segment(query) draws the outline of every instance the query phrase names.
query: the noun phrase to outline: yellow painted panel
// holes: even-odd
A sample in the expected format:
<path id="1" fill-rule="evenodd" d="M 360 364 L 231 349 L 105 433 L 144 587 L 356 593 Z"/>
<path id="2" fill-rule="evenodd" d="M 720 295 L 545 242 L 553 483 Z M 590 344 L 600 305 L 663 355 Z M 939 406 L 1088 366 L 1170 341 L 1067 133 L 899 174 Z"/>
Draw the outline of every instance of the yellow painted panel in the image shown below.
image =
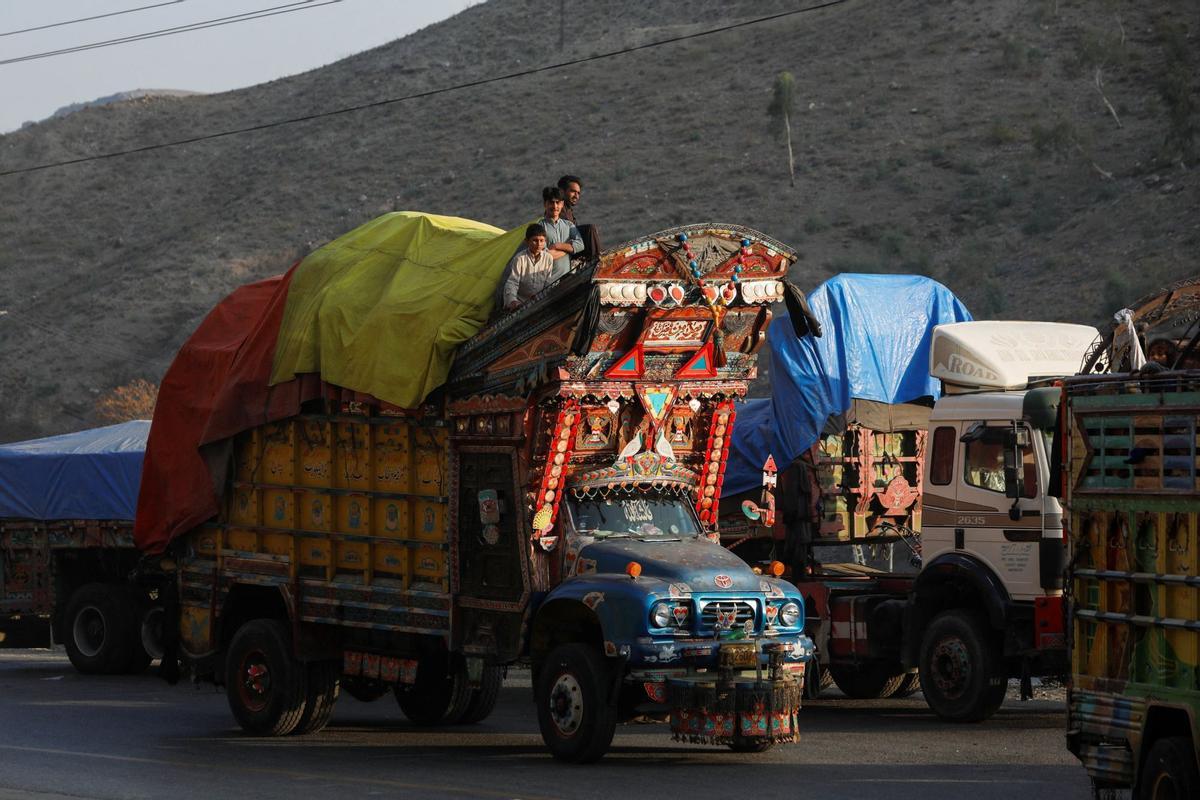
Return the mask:
<path id="1" fill-rule="evenodd" d="M 254 531 L 241 528 L 230 527 L 226 532 L 225 537 L 225 547 L 228 549 L 250 552 L 257 552 L 258 548 L 258 536 Z"/>
<path id="2" fill-rule="evenodd" d="M 323 421 L 301 420 L 296 422 L 300 453 L 300 471 L 296 483 L 306 486 L 317 486 L 328 487 L 331 479 L 331 457 L 332 453 L 330 425 Z"/>
<path id="3" fill-rule="evenodd" d="M 414 517 L 415 529 L 413 538 L 423 541 L 443 541 L 447 539 L 445 523 L 445 505 L 426 501 L 416 501 L 414 505 L 415 511 Z"/>
<path id="4" fill-rule="evenodd" d="M 207 608 L 186 605 L 181 607 L 181 616 L 180 635 L 186 649 L 194 653 L 205 653 L 212 649 L 209 639 L 210 614 Z"/>
<path id="5" fill-rule="evenodd" d="M 378 537 L 393 539 L 404 539 L 412 537 L 409 507 L 409 501 L 391 498 L 378 498 L 373 501 L 372 508 L 372 520 L 371 533 Z"/>
<path id="6" fill-rule="evenodd" d="M 285 529 L 295 528 L 294 501 L 291 490 L 275 489 L 268 489 L 263 491 L 265 507 L 263 518 L 263 525 L 270 528 Z"/>
<path id="7" fill-rule="evenodd" d="M 380 426 L 375 432 L 375 441 L 373 449 L 374 465 L 373 473 L 376 491 L 390 493 L 411 493 L 410 455 L 407 423 L 398 421 L 391 424 Z"/>
<path id="8" fill-rule="evenodd" d="M 249 482 L 255 480 L 255 473 L 260 460 L 261 447 L 260 434 L 258 428 L 237 437 L 235 448 L 235 480 L 242 482 Z"/>
<path id="9" fill-rule="evenodd" d="M 290 557 L 292 550 L 293 535 L 289 533 L 264 533 L 261 538 L 261 547 L 263 552 L 273 555 L 286 556 Z"/>
<path id="10" fill-rule="evenodd" d="M 287 485 L 296 484 L 294 473 L 295 454 L 294 449 L 294 429 L 291 420 L 263 425 L 261 436 L 263 453 L 260 467 L 256 480 L 267 483 Z"/>
<path id="11" fill-rule="evenodd" d="M 369 562 L 369 547 L 367 542 L 340 541 L 335 542 L 336 562 L 337 569 L 361 571 L 366 569 Z"/>
<path id="12" fill-rule="evenodd" d="M 367 423 L 353 422 L 341 422 L 336 425 L 336 455 L 334 467 L 334 487 L 348 489 L 371 490 L 371 462 L 370 427 Z"/>
<path id="13" fill-rule="evenodd" d="M 367 535 L 370 530 L 370 499 L 364 495 L 351 495 L 336 497 L 337 515 L 337 530 L 343 533 L 359 535 Z"/>
<path id="14" fill-rule="evenodd" d="M 403 544 L 375 543 L 374 548 L 374 571 L 377 576 L 403 580 L 407 578 L 409 566 L 409 555 L 408 548 Z"/>
<path id="15" fill-rule="evenodd" d="M 416 484 L 412 491 L 415 494 L 426 496 L 442 496 L 446 494 L 445 485 L 446 454 L 444 443 L 444 431 L 437 429 L 418 430 L 416 435 L 417 445 L 415 456 Z"/>
<path id="16" fill-rule="evenodd" d="M 310 566 L 328 566 L 331 562 L 331 542 L 326 538 L 304 537 L 297 542 L 301 565 Z"/>
<path id="17" fill-rule="evenodd" d="M 205 527 L 197 530 L 194 540 L 194 546 L 198 554 L 209 556 L 215 556 L 219 548 L 219 531 L 214 528 Z"/>
<path id="18" fill-rule="evenodd" d="M 332 499 L 329 495 L 314 491 L 303 491 L 298 494 L 299 500 L 299 510 L 300 528 L 308 530 L 332 531 L 334 523 L 334 512 Z"/>
<path id="19" fill-rule="evenodd" d="M 230 523 L 238 525 L 255 526 L 259 524 L 259 494 L 250 487 L 241 487 L 234 490 L 231 497 L 229 519 Z"/>
<path id="20" fill-rule="evenodd" d="M 433 582 L 440 582 L 446 575 L 446 562 L 445 553 L 437 548 L 423 545 L 415 548 L 412 554 L 414 560 L 413 567 L 414 581 Z"/>

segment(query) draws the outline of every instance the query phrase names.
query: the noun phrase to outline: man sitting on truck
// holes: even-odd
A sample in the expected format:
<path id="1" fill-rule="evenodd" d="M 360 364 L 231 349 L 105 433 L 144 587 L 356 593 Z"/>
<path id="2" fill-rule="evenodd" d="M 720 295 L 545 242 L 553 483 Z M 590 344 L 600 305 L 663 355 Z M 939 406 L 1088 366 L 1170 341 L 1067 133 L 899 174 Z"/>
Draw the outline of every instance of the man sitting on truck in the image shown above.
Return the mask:
<path id="1" fill-rule="evenodd" d="M 582 251 L 585 246 L 576 226 L 561 216 L 565 200 L 563 191 L 556 186 L 543 188 L 544 217 L 539 222 L 545 232 L 548 249 L 555 260 L 556 267 L 563 273 L 569 270 L 571 256 Z"/>
<path id="2" fill-rule="evenodd" d="M 514 255 L 505 271 L 506 277 L 503 284 L 503 306 L 506 311 L 512 311 L 551 284 L 568 271 L 570 262 L 565 259 L 566 267 L 561 269 L 547 247 L 547 232 L 541 224 L 534 224 L 527 228 L 525 234 L 525 247 Z"/>
<path id="3" fill-rule="evenodd" d="M 578 205 L 582 191 L 582 183 L 580 178 L 574 175 L 568 174 L 558 178 L 557 186 L 564 193 L 564 205 L 562 213 L 563 218 L 576 226 L 584 243 L 584 247 L 580 254 L 585 260 L 590 260 L 598 255 L 602 250 L 596 226 L 591 224 L 579 224 L 576 216 Z"/>

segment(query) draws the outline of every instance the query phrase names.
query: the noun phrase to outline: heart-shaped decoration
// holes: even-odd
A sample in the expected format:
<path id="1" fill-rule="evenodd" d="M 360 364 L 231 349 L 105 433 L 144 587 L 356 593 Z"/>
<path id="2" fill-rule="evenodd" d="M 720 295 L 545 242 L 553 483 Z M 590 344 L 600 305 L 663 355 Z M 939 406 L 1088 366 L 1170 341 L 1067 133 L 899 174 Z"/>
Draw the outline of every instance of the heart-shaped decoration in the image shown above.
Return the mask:
<path id="1" fill-rule="evenodd" d="M 690 611 L 686 605 L 677 605 L 673 607 L 672 612 L 674 618 L 677 626 L 681 626 L 686 620 Z"/>
<path id="2" fill-rule="evenodd" d="M 737 292 L 736 284 L 731 282 L 724 285 L 721 289 L 721 294 L 722 298 L 727 304 L 732 302 L 736 298 Z"/>
<path id="3" fill-rule="evenodd" d="M 692 398 L 688 403 L 689 408 L 694 412 L 698 412 L 701 408 L 701 404 L 698 399 Z"/>
<path id="4" fill-rule="evenodd" d="M 669 297 L 677 304 L 683 304 L 685 297 L 685 290 L 680 284 L 670 284 L 667 290 Z"/>
<path id="5" fill-rule="evenodd" d="M 606 405 L 607 409 L 615 416 L 620 410 L 620 404 L 615 400 L 610 400 Z"/>
<path id="6" fill-rule="evenodd" d="M 650 300 L 657 305 L 661 305 L 668 296 L 666 289 L 659 285 L 649 287 L 647 294 Z"/>
<path id="7" fill-rule="evenodd" d="M 718 290 L 715 286 L 709 285 L 704 285 L 701 290 L 705 300 L 711 304 L 715 302 L 718 295 Z"/>

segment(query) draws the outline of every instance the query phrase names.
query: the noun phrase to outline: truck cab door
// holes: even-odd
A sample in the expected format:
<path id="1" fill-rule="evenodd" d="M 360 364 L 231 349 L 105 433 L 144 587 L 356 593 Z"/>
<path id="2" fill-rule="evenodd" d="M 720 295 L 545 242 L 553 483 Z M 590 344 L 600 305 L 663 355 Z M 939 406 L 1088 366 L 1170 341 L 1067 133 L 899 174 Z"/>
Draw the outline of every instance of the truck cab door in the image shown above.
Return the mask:
<path id="1" fill-rule="evenodd" d="M 522 533 L 519 495 L 515 481 L 517 474 L 516 453 L 513 449 L 460 445 L 457 449 L 456 465 L 455 520 L 452 542 L 454 571 L 454 642 L 462 652 L 505 662 L 515 659 L 520 652 L 523 614 L 529 599 L 529 580 L 527 538 Z"/>
<path id="2" fill-rule="evenodd" d="M 964 434 L 960 439 L 959 458 L 961 468 L 957 475 L 956 531 L 961 530 L 961 549 L 987 565 L 1001 579 L 1013 600 L 1030 600 L 1043 594 L 1040 584 L 1039 552 L 1042 529 L 1042 483 L 1030 430 L 1021 423 L 966 423 Z M 1005 453 L 1015 453 L 1015 459 L 1010 455 L 1008 481 L 1005 474 Z M 1012 485 L 1014 459 L 1019 488 Z"/>
<path id="3" fill-rule="evenodd" d="M 954 551 L 962 533 L 956 535 L 958 482 L 956 476 L 962 468 L 958 467 L 960 426 L 958 422 L 932 422 L 923 480 L 921 541 L 923 563 L 928 564 L 941 553 Z"/>

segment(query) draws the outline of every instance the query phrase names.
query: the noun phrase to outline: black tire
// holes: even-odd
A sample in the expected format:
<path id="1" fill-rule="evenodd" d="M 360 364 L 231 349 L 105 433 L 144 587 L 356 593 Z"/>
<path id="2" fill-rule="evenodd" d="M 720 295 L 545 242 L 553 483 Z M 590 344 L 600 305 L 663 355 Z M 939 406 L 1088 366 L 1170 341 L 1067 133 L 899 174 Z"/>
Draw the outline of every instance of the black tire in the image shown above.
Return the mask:
<path id="1" fill-rule="evenodd" d="M 876 699 L 890 696 L 898 689 L 904 678 L 903 674 L 897 675 L 891 674 L 888 668 L 881 664 L 865 663 L 856 666 L 840 665 L 830 665 L 828 669 L 835 684 L 847 697 L 857 699 Z"/>
<path id="2" fill-rule="evenodd" d="M 307 670 L 292 657 L 290 636 L 287 626 L 279 620 L 256 619 L 246 623 L 235 633 L 226 657 L 226 694 L 232 712 L 241 727 L 250 734 L 261 736 L 282 736 L 294 731 L 304 715 L 307 695 Z"/>
<path id="3" fill-rule="evenodd" d="M 906 673 L 899 687 L 891 696 L 895 698 L 906 698 L 910 696 L 920 689 L 920 677 L 918 672 Z"/>
<path id="4" fill-rule="evenodd" d="M 987 719 L 997 711 L 1003 702 L 1007 687 L 1005 676 L 998 666 L 998 659 L 992 631 L 980 617 L 962 609 L 942 612 L 932 620 L 922 639 L 919 668 L 922 689 L 929 707 L 941 718 L 953 722 L 979 722 Z"/>
<path id="5" fill-rule="evenodd" d="M 340 661 L 314 661 L 307 664 L 307 687 L 304 711 L 292 734 L 297 735 L 305 735 L 319 732 L 327 725 L 332 715 L 340 691 Z"/>
<path id="6" fill-rule="evenodd" d="M 566 644 L 555 648 L 541 665 L 535 692 L 538 720 L 543 740 L 555 758 L 574 763 L 591 763 L 601 758 L 610 746 L 615 731 L 617 708 L 611 697 L 612 677 L 609 667 L 594 647 L 583 644 Z"/>
<path id="7" fill-rule="evenodd" d="M 760 753 L 768 751 L 774 746 L 775 742 L 756 739 L 750 740 L 736 740 L 727 746 L 733 751 L 740 753 Z"/>
<path id="8" fill-rule="evenodd" d="M 146 592 L 131 585 L 127 590 L 129 602 L 130 623 L 132 627 L 129 660 L 124 671 L 131 674 L 140 674 L 156 659 L 162 658 L 164 650 L 163 635 L 164 610 L 161 604 L 154 602 Z"/>
<path id="9" fill-rule="evenodd" d="M 503 680 L 503 666 L 484 665 L 479 688 L 471 690 L 469 700 L 461 717 L 456 721 L 460 724 L 475 724 L 483 721 L 492 713 L 497 705 Z"/>
<path id="10" fill-rule="evenodd" d="M 417 672 L 416 681 L 411 685 L 397 684 L 394 690 L 397 703 L 406 717 L 416 725 L 429 726 L 444 724 L 461 718 L 471 698 L 471 690 L 466 679 L 465 666 L 458 666 L 451 672 L 447 667 L 447 656 L 442 655 L 421 658 Z"/>
<path id="11" fill-rule="evenodd" d="M 1200 797 L 1200 774 L 1198 770 L 1195 750 L 1190 737 L 1165 737 L 1156 740 L 1151 747 L 1140 770 L 1137 796 L 1141 800 L 1180 800 Z"/>
<path id="12" fill-rule="evenodd" d="M 803 700 L 813 700 L 819 697 L 827 682 L 831 685 L 832 679 L 827 668 L 821 666 L 814 656 L 807 664 L 803 688 Z"/>
<path id="13" fill-rule="evenodd" d="M 387 684 L 366 681 L 360 677 L 350 677 L 342 676 L 340 683 L 341 690 L 360 702 L 372 702 L 379 699 L 390 692 L 391 686 Z"/>
<path id="14" fill-rule="evenodd" d="M 67 603 L 64 621 L 65 644 L 69 660 L 79 672 L 86 674 L 117 674 L 125 671 L 130 662 L 133 634 L 132 605 L 123 586 L 94 583 L 78 588 Z"/>

